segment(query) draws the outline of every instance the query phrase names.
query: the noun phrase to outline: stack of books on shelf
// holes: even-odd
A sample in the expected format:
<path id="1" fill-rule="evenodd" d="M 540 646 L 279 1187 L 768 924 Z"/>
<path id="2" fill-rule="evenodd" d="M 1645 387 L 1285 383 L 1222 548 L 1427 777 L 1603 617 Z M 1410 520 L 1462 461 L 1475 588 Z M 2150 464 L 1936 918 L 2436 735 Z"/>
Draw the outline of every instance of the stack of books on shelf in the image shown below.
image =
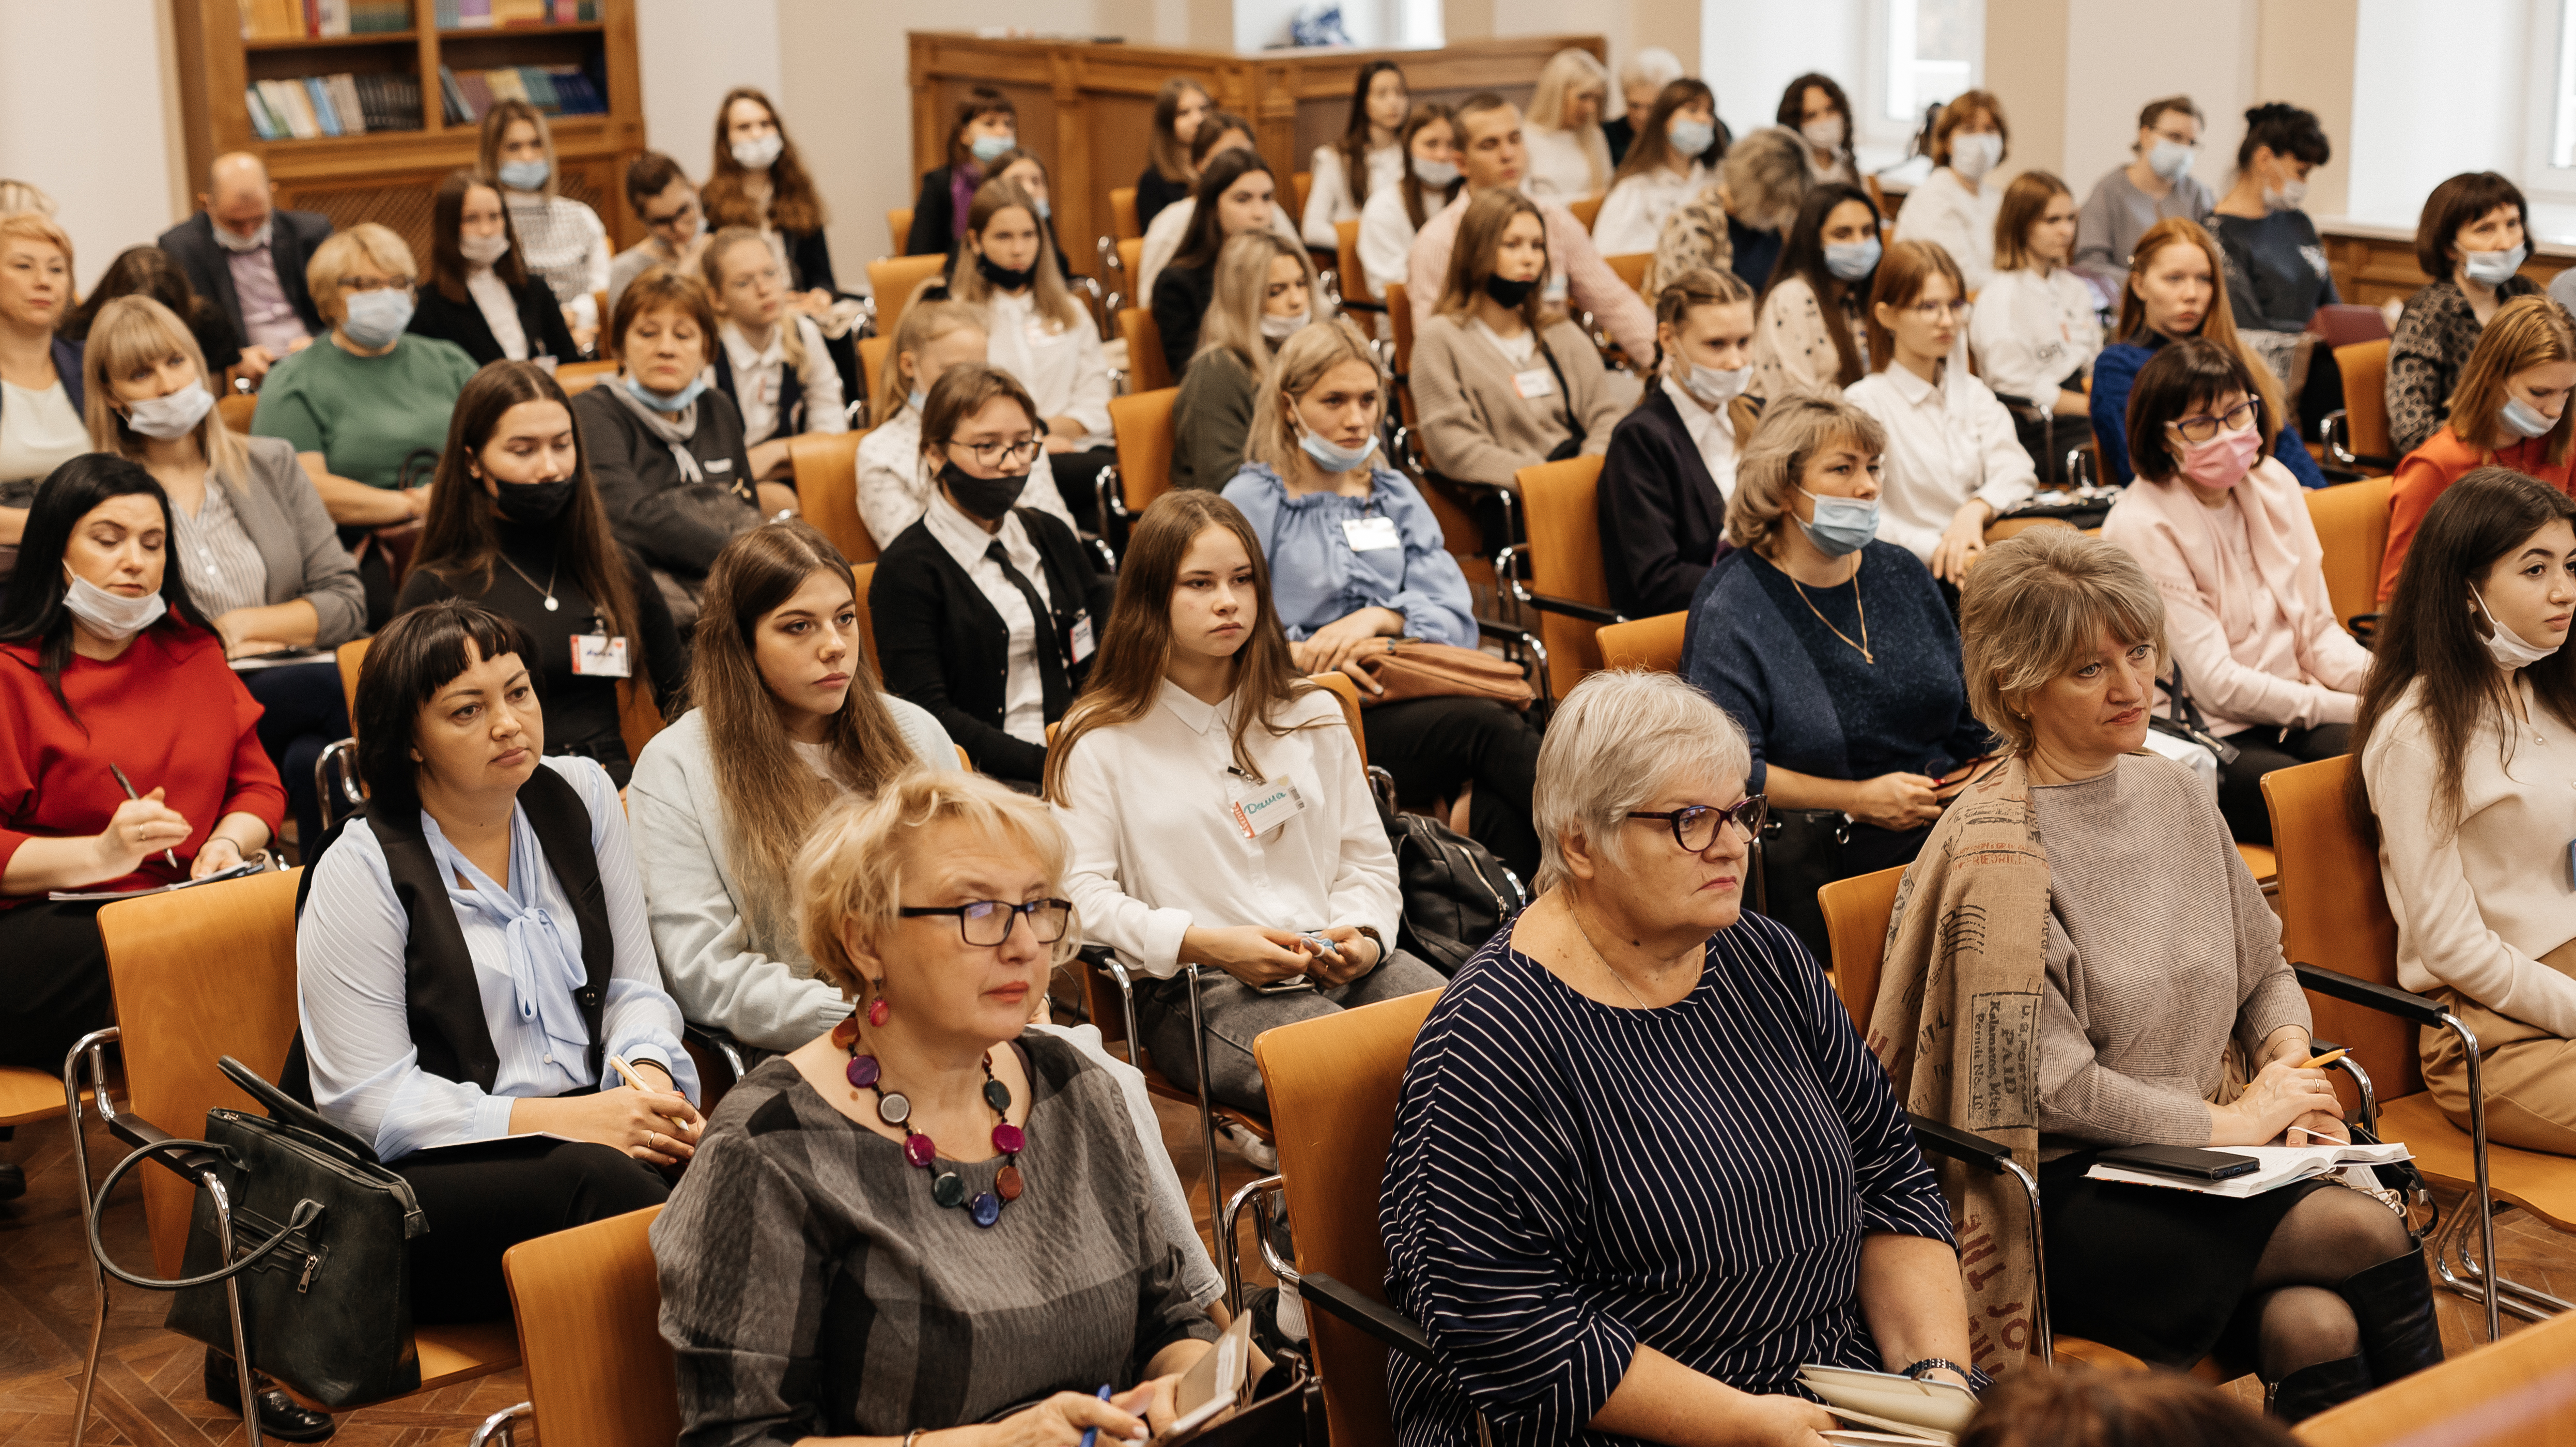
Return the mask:
<path id="1" fill-rule="evenodd" d="M 374 132 L 420 130 L 424 122 L 419 78 L 409 73 L 338 74 L 259 81 L 245 88 L 246 107 L 255 131 L 262 141 L 352 136 Z"/>
<path id="2" fill-rule="evenodd" d="M 600 90 L 579 66 L 567 64 L 550 66 L 524 66 L 458 71 L 440 66 L 440 78 L 446 123 L 459 126 L 478 122 L 499 100 L 522 99 L 547 116 L 574 116 L 606 113 L 608 106 Z"/>
<path id="3" fill-rule="evenodd" d="M 411 0 L 238 0 L 244 38 L 253 41 L 307 39 L 408 32 L 412 27 Z"/>
<path id="4" fill-rule="evenodd" d="M 442 30 L 598 23 L 602 18 L 600 0 L 435 0 L 435 24 Z"/>

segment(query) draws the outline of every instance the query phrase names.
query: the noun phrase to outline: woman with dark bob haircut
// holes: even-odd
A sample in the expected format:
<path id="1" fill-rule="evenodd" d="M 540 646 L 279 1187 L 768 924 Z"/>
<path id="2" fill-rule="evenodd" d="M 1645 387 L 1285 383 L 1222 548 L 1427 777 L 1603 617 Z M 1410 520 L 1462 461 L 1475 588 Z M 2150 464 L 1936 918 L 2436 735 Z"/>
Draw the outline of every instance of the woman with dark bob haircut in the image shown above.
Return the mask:
<path id="1" fill-rule="evenodd" d="M 509 1312 L 500 1256 L 517 1241 L 656 1204 L 668 1195 L 660 1169 L 688 1160 L 702 1124 L 679 1010 L 662 988 L 623 809 L 604 769 L 590 758 L 543 757 L 544 721 L 526 633 L 506 618 L 452 598 L 402 615 L 374 639 L 358 683 L 354 716 L 369 804 L 322 843 L 307 871 L 297 934 L 301 1033 L 284 1081 L 409 1181 L 431 1229 L 410 1243 L 414 1318 L 423 1323 L 489 1320 Z M 630 1087 L 609 1059 L 622 1058 L 647 1088 Z"/>

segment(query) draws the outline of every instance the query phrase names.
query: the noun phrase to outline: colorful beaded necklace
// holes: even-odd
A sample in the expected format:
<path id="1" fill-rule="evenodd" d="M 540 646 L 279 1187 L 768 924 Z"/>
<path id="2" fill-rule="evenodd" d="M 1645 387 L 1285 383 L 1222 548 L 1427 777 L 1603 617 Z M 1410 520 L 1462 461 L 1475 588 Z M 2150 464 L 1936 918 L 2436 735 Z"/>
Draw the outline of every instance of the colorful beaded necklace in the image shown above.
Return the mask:
<path id="1" fill-rule="evenodd" d="M 836 1023 L 831 1033 L 833 1045 L 851 1054 L 845 1073 L 851 1086 L 870 1090 L 876 1095 L 879 1120 L 907 1132 L 902 1149 L 909 1166 L 934 1172 L 931 1183 L 932 1200 L 941 1207 L 964 1208 L 975 1225 L 986 1229 L 996 1224 L 1003 1204 L 1020 1198 L 1025 1186 L 1015 1161 L 1026 1143 L 1024 1130 L 1006 1119 L 1013 1098 L 1009 1087 L 994 1077 L 988 1052 L 982 1062 L 985 1079 L 982 1098 L 998 1117 L 990 1138 L 994 1149 L 1010 1157 L 997 1173 L 994 1188 L 967 1199 L 963 1178 L 953 1170 L 937 1168 L 938 1149 L 930 1137 L 910 1127 L 911 1103 L 906 1095 L 883 1084 L 880 1063 L 873 1054 L 859 1054 L 859 1021 L 854 1015 Z"/>

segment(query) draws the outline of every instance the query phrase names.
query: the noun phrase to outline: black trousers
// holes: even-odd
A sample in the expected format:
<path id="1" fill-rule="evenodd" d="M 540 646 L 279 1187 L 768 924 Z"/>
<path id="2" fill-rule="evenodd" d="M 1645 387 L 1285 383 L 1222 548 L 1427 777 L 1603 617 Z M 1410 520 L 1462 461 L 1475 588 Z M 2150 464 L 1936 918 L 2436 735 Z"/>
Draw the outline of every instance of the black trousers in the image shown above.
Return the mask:
<path id="1" fill-rule="evenodd" d="M 34 900 L 0 911 L 0 1064 L 58 1072 L 71 1045 L 83 1035 L 114 1023 L 113 998 L 103 944 L 95 919 L 101 903 Z"/>
<path id="2" fill-rule="evenodd" d="M 426 1151 L 393 1163 L 392 1168 L 412 1185 L 430 1229 L 409 1243 L 414 1319 L 424 1325 L 508 1319 L 511 1305 L 502 1268 L 503 1252 L 519 1242 L 652 1206 L 667 1199 L 670 1187 L 656 1169 L 603 1144 L 520 1137 Z"/>
<path id="3" fill-rule="evenodd" d="M 257 727 L 263 748 L 280 773 L 288 795 L 291 816 L 297 824 L 299 849 L 309 849 L 320 837 L 322 830 L 314 767 L 327 745 L 352 734 L 337 664 L 333 660 L 246 671 L 238 675 L 265 711 Z"/>
<path id="4" fill-rule="evenodd" d="M 1473 780 L 1469 834 L 1528 883 L 1536 876 L 1540 846 L 1530 817 L 1540 735 L 1523 713 L 1490 699 L 1455 696 L 1417 699 L 1365 708 L 1362 717 L 1370 761 L 1393 775 L 1400 805 L 1421 806 L 1454 794 L 1461 783 Z"/>
<path id="5" fill-rule="evenodd" d="M 2218 789 L 2220 807 L 2235 840 L 2267 846 L 2273 842 L 2271 819 L 2258 782 L 2263 775 L 2298 764 L 2342 756 L 2350 751 L 2350 724 L 2326 724 L 2304 729 L 2257 725 L 2226 738 L 2240 751 L 2235 762 L 2221 765 Z"/>

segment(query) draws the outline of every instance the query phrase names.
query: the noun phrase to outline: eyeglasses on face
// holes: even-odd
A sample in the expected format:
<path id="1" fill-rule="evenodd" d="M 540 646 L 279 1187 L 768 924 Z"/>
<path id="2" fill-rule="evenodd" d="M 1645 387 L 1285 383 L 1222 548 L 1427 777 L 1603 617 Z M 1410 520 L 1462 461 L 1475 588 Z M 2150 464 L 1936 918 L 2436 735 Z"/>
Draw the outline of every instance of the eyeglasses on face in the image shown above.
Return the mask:
<path id="1" fill-rule="evenodd" d="M 656 230 L 667 230 L 695 220 L 700 214 L 700 204 L 694 199 L 685 203 L 678 209 L 667 215 L 658 216 L 648 213 L 643 218 L 648 228 Z"/>
<path id="2" fill-rule="evenodd" d="M 1032 439 L 1010 442 L 971 443 L 951 441 L 948 446 L 964 449 L 971 453 L 979 466 L 992 467 L 1009 463 L 1032 464 L 1045 446 L 1041 439 Z"/>
<path id="3" fill-rule="evenodd" d="M 2180 419 L 2167 424 L 2187 443 L 2206 443 L 2224 432 L 2239 431 L 2252 423 L 2257 403 L 2249 397 L 2221 415 L 2197 415 Z"/>
<path id="4" fill-rule="evenodd" d="M 1962 298 L 1946 302 L 1919 302 L 1903 309 L 1921 322 L 1929 324 L 1936 323 L 1944 319 L 1963 320 L 1970 314 L 1971 304 Z"/>
<path id="5" fill-rule="evenodd" d="M 1048 898 L 1014 904 L 991 900 L 977 900 L 950 907 L 899 907 L 899 917 L 956 916 L 963 941 L 971 946 L 992 947 L 1005 943 L 1015 918 L 1025 914 L 1036 942 L 1049 945 L 1061 939 L 1068 928 L 1072 906 L 1068 900 Z"/>
<path id="6" fill-rule="evenodd" d="M 1750 839 L 1759 834 L 1767 812 L 1767 796 L 1752 793 L 1731 807 L 1696 805 L 1669 812 L 1630 811 L 1625 818 L 1667 822 L 1677 846 L 1689 853 L 1703 853 L 1715 844 L 1721 823 L 1732 822 Z"/>
<path id="7" fill-rule="evenodd" d="M 343 276 L 337 283 L 342 292 L 359 293 L 383 290 L 409 290 L 413 284 L 413 279 L 406 276 L 398 277 L 362 276 Z"/>

